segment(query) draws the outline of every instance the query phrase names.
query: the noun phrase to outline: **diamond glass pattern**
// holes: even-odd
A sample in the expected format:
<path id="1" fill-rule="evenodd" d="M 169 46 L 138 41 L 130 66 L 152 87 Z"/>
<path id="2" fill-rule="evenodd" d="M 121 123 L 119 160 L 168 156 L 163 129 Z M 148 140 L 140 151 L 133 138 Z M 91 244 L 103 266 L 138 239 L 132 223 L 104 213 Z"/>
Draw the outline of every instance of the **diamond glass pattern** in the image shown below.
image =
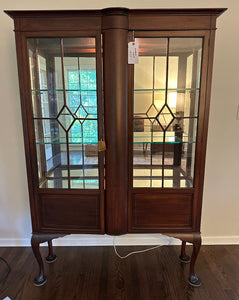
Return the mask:
<path id="1" fill-rule="evenodd" d="M 74 118 L 72 115 L 72 114 L 69 109 L 65 106 L 58 117 L 57 120 L 61 126 L 62 126 L 65 131 L 68 131 L 75 119 Z"/>
<path id="2" fill-rule="evenodd" d="M 158 111 L 154 104 L 152 104 L 147 111 L 146 114 L 148 118 L 156 118 L 156 117 L 158 113 Z"/>
<path id="3" fill-rule="evenodd" d="M 170 124 L 173 120 L 174 118 L 174 116 L 169 109 L 167 105 L 166 104 L 157 116 L 156 118 L 159 123 L 164 130 L 166 130 Z"/>
<path id="4" fill-rule="evenodd" d="M 78 118 L 79 118 L 80 123 L 83 123 L 87 117 L 88 115 L 87 111 L 86 110 L 83 105 L 80 105 L 77 110 L 75 114 L 77 117 Z"/>

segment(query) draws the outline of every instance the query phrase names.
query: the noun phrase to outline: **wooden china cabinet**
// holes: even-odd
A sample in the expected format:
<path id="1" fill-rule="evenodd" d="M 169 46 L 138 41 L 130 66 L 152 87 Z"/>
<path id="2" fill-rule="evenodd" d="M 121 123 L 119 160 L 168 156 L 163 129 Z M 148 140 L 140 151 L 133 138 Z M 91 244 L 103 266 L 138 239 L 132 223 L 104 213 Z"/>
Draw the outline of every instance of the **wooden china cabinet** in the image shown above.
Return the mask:
<path id="1" fill-rule="evenodd" d="M 128 233 L 160 233 L 182 239 L 181 262 L 190 262 L 189 284 L 199 286 L 201 282 L 195 273 L 194 266 L 201 245 L 200 226 L 209 107 L 216 19 L 226 9 L 173 9 L 131 10 L 124 8 L 108 8 L 101 10 L 49 11 L 6 11 L 14 20 L 24 136 L 32 223 L 32 249 L 39 265 L 39 273 L 34 281 L 35 285 L 42 285 L 46 282 L 39 244 L 47 241 L 49 246 L 48 263 L 56 259 L 52 247 L 52 239 L 74 233 L 87 233 L 117 235 Z M 191 259 L 185 252 L 186 241 L 194 245 Z"/>

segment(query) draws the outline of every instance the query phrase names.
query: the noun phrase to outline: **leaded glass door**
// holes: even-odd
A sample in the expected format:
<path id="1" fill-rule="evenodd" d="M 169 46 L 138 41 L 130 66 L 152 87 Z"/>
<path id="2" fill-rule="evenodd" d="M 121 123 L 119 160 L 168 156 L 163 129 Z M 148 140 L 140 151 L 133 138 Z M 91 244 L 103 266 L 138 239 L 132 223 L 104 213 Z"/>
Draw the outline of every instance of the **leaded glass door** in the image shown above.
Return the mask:
<path id="1" fill-rule="evenodd" d="M 171 35 L 156 33 L 145 33 L 136 32 L 134 41 L 139 44 L 139 63 L 131 66 L 130 76 L 132 93 L 131 102 L 130 122 L 132 130 L 130 146 L 131 153 L 130 162 L 132 166 L 131 172 L 129 201 L 130 201 L 129 223 L 132 231 L 139 229 L 145 230 L 154 228 L 156 230 L 174 227 L 176 231 L 180 228 L 191 228 L 192 224 L 195 186 L 195 178 L 198 174 L 195 171 L 200 98 L 200 92 L 204 38 L 199 34 L 192 36 L 188 33 Z"/>
<path id="2" fill-rule="evenodd" d="M 35 137 L 35 153 L 37 166 L 39 199 L 39 205 L 42 210 L 42 226 L 50 227 L 54 224 L 48 224 L 48 216 L 55 209 L 55 226 L 82 228 L 96 230 L 100 228 L 100 214 L 103 210 L 104 184 L 104 163 L 104 152 L 98 152 L 98 141 L 103 139 L 103 116 L 101 66 L 101 40 L 99 36 L 64 37 L 47 38 L 49 37 L 27 38 L 29 61 L 31 93 L 32 121 L 34 129 L 33 133 Z M 68 201 L 73 201 L 72 205 L 67 205 Z M 57 193 L 58 197 L 54 198 Z"/>

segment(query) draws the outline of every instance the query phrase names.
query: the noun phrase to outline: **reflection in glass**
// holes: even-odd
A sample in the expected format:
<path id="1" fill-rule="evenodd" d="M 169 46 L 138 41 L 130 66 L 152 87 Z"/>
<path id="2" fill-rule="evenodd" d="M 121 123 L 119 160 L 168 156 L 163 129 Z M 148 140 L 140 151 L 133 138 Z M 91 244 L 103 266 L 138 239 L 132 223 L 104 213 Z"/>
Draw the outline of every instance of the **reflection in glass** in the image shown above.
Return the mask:
<path id="1" fill-rule="evenodd" d="M 30 74 L 32 94 L 32 101 L 37 157 L 39 180 L 39 184 L 41 188 L 69 188 L 92 189 L 99 189 L 98 150 L 98 123 L 96 69 L 96 51 L 95 38 L 81 37 L 83 38 L 28 38 Z"/>
<path id="2" fill-rule="evenodd" d="M 188 188 L 193 187 L 195 152 L 195 146 L 197 134 L 197 127 L 198 109 L 200 93 L 200 82 L 202 47 L 202 38 L 162 38 L 135 38 L 139 45 L 139 64 L 134 65 L 134 104 L 133 127 L 133 187 L 184 188 Z"/>

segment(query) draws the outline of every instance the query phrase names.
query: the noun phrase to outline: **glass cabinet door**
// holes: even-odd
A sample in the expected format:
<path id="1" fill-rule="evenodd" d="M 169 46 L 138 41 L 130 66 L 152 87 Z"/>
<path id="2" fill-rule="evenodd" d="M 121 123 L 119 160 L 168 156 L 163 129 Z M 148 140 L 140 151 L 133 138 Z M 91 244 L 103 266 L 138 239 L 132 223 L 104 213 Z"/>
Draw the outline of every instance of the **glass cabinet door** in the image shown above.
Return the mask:
<path id="1" fill-rule="evenodd" d="M 100 168 L 98 150 L 98 140 L 102 137 L 103 119 L 98 111 L 102 112 L 101 105 L 101 96 L 97 90 L 99 90 L 97 79 L 96 56 L 96 37 L 79 37 L 77 38 L 31 38 L 27 39 L 29 58 L 33 114 L 39 182 L 39 188 L 93 189 L 99 189 L 99 181 Z"/>
<path id="2" fill-rule="evenodd" d="M 139 63 L 134 65 L 133 119 L 133 188 L 190 188 L 194 186 L 194 168 L 197 131 L 201 66 L 203 38 L 199 37 L 138 37 L 134 40 L 139 43 Z"/>

